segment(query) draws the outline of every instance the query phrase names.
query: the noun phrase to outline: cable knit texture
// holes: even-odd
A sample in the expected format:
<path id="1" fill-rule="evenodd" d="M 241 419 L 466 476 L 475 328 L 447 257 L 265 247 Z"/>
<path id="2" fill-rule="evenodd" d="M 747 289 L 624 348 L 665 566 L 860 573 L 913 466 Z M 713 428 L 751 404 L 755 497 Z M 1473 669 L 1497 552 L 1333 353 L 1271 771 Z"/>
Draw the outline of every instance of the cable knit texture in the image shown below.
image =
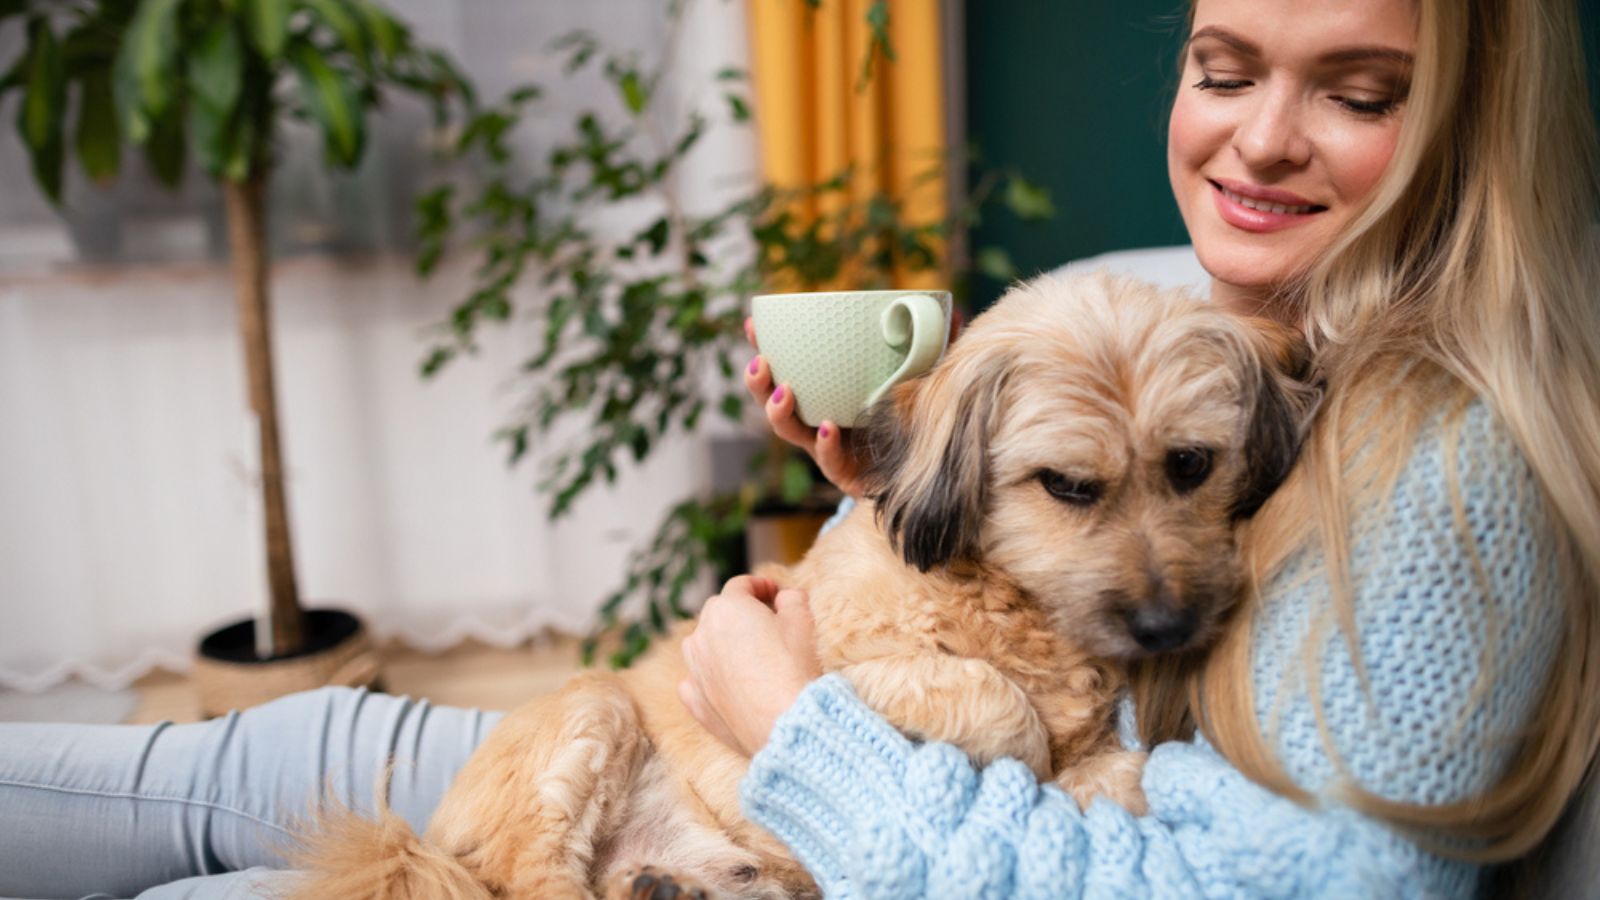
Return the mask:
<path id="1" fill-rule="evenodd" d="M 832 898 L 1284 897 L 1469 896 L 1477 881 L 1476 867 L 1430 854 L 1385 825 L 1339 804 L 1340 789 L 1351 782 L 1387 798 L 1422 803 L 1456 801 L 1491 786 L 1510 760 L 1560 640 L 1560 600 L 1549 522 L 1532 474 L 1508 435 L 1481 402 L 1466 411 L 1453 461 L 1448 459 L 1443 419 L 1424 431 L 1387 504 L 1359 515 L 1351 543 L 1358 643 L 1368 685 L 1363 685 L 1344 638 L 1332 622 L 1325 569 L 1319 552 L 1310 548 L 1288 563 L 1265 588 L 1252 662 L 1258 717 L 1292 777 L 1322 800 L 1306 809 L 1251 783 L 1203 740 L 1154 747 L 1142 780 L 1151 810 L 1142 818 L 1100 799 L 1085 814 L 1055 785 L 1039 785 L 1022 762 L 1001 759 L 979 772 L 950 744 L 914 744 L 866 707 L 838 674 L 816 680 L 779 722 L 741 786 L 746 814 L 784 840 Z M 1336 755 L 1326 751 L 1309 694 L 1315 680 Z"/>

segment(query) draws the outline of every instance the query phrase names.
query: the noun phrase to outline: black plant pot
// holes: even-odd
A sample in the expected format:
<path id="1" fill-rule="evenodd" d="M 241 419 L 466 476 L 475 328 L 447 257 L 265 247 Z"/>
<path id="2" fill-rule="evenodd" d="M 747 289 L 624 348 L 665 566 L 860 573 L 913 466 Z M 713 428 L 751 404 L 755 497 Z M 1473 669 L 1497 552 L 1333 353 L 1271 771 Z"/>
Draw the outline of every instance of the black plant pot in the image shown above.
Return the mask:
<path id="1" fill-rule="evenodd" d="M 380 660 L 362 623 L 352 614 L 338 609 L 314 609 L 305 611 L 303 647 L 294 653 L 264 659 L 256 656 L 254 619 L 234 622 L 208 634 L 201 640 L 192 671 L 203 715 L 209 717 L 252 706 L 288 694 L 330 685 L 378 687 L 381 674 Z"/>

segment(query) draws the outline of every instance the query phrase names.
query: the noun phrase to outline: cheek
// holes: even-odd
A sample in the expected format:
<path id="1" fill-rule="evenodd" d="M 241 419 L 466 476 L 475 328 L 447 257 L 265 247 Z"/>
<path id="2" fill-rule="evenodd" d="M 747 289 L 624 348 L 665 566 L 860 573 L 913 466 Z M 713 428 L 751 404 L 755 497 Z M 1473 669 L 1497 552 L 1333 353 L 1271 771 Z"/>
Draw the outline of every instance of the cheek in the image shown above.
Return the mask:
<path id="1" fill-rule="evenodd" d="M 1028 499 L 1012 503 L 997 501 L 986 523 L 983 550 L 984 562 L 1003 572 L 1047 606 L 1087 620 L 1098 612 L 1102 597 L 1107 591 L 1134 592 L 1144 583 L 1142 560 L 1134 535 L 1128 529 L 1107 527 L 1103 519 L 1064 514 L 1057 502 Z"/>
<path id="2" fill-rule="evenodd" d="M 1359 130 L 1348 128 L 1328 131 L 1322 149 L 1322 155 L 1335 191 L 1345 204 L 1356 204 L 1365 199 L 1379 182 L 1386 171 L 1397 147 L 1400 126 L 1386 123 L 1381 129 L 1365 128 Z"/>
<path id="3" fill-rule="evenodd" d="M 1202 171 L 1228 146 L 1231 125 L 1217 104 L 1206 104 L 1191 91 L 1183 91 L 1175 101 L 1169 119 L 1167 137 L 1167 157 L 1169 178 L 1174 195 L 1186 220 L 1193 227 L 1191 207 L 1207 198 L 1210 190 L 1203 183 Z"/>
<path id="4" fill-rule="evenodd" d="M 1208 155 L 1203 145 L 1205 144 L 1203 119 L 1199 112 L 1183 95 L 1175 101 L 1169 120 L 1168 138 L 1168 157 L 1169 175 L 1175 189 L 1188 177 L 1192 176 Z"/>

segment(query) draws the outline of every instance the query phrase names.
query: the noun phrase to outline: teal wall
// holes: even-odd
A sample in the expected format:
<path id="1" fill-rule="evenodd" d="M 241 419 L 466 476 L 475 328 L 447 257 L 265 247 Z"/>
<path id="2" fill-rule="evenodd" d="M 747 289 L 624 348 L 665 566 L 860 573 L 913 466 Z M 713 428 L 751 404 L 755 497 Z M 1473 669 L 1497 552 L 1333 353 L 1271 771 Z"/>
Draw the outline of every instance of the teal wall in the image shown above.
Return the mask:
<path id="1" fill-rule="evenodd" d="M 1077 0 L 965 0 L 967 103 L 967 128 L 989 167 L 1014 168 L 1050 189 L 1058 213 L 1051 223 L 1023 223 L 1003 210 L 987 217 L 973 235 L 973 247 L 1004 247 L 1024 276 L 1107 250 L 1185 242 L 1186 237 L 1166 179 L 1164 136 L 1166 113 L 1175 84 L 1187 0 L 1123 0 L 1117 3 Z M 1591 98 L 1600 119 L 1600 0 L 1578 0 L 1589 57 Z M 1003 286 L 978 276 L 971 298 L 980 307 L 993 299 Z"/>

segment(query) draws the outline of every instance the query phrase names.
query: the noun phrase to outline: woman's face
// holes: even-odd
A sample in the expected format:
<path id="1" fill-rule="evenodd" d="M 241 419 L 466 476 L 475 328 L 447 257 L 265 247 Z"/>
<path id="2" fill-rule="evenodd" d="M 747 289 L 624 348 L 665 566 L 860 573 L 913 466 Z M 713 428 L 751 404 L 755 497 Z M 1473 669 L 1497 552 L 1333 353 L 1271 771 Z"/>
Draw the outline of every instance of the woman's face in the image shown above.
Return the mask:
<path id="1" fill-rule="evenodd" d="M 1168 164 L 1172 187 L 1200 262 L 1214 278 L 1219 299 L 1263 298 L 1309 265 L 1349 223 L 1384 172 L 1396 146 L 1415 41 L 1415 8 L 1410 0 L 1196 0 L 1182 81 L 1169 123 Z"/>

